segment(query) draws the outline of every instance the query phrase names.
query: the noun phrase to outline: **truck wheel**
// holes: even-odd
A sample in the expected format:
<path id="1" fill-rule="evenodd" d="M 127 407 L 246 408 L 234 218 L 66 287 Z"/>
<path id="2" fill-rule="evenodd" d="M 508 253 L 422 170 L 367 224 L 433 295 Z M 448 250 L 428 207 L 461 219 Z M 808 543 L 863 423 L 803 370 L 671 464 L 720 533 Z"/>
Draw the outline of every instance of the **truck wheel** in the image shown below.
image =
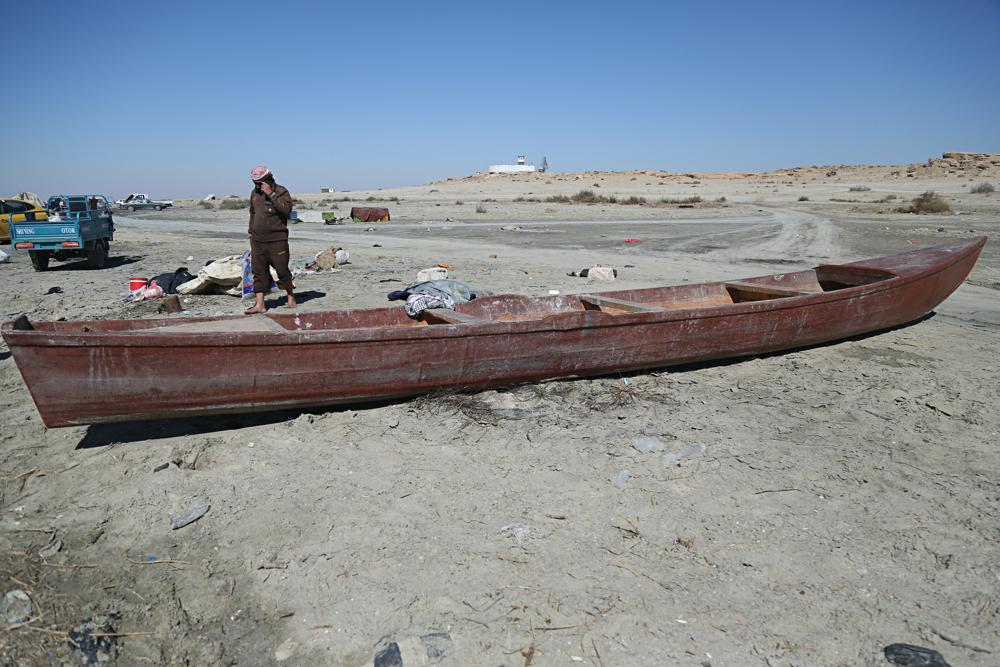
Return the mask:
<path id="1" fill-rule="evenodd" d="M 29 251 L 29 254 L 33 268 L 37 271 L 44 271 L 48 268 L 51 251 L 42 250 L 38 251 Z"/>
<path id="2" fill-rule="evenodd" d="M 161 206 L 157 206 L 156 209 L 158 211 L 162 211 L 163 209 L 163 207 Z"/>
<path id="3" fill-rule="evenodd" d="M 135 206 L 131 206 L 130 205 L 129 210 L 134 213 L 136 211 L 136 207 Z"/>
<path id="4" fill-rule="evenodd" d="M 107 254 L 107 248 L 103 239 L 95 241 L 93 246 L 87 248 L 87 260 L 89 268 L 102 269 L 105 265 Z"/>

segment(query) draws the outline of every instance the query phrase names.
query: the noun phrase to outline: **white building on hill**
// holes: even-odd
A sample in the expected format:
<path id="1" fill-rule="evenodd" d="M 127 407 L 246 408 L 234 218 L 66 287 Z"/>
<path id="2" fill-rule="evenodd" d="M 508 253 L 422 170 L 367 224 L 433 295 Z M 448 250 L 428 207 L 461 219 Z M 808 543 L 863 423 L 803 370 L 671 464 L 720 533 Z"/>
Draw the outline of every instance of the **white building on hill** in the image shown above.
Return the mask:
<path id="1" fill-rule="evenodd" d="M 536 172 L 536 167 L 532 164 L 526 164 L 524 155 L 518 155 L 514 165 L 504 164 L 490 165 L 489 169 L 489 173 L 513 173 Z"/>

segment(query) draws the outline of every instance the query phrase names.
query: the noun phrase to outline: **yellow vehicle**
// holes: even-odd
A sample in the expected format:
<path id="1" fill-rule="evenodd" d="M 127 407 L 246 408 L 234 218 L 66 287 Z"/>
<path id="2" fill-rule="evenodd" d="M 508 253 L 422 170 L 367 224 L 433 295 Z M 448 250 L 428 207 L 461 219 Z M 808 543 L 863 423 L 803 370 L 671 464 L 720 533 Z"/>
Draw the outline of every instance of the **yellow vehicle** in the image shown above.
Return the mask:
<path id="1" fill-rule="evenodd" d="M 22 200 L 6 198 L 8 199 L 0 199 L 0 242 L 11 242 L 10 223 L 47 219 L 47 213 L 45 208 Z"/>

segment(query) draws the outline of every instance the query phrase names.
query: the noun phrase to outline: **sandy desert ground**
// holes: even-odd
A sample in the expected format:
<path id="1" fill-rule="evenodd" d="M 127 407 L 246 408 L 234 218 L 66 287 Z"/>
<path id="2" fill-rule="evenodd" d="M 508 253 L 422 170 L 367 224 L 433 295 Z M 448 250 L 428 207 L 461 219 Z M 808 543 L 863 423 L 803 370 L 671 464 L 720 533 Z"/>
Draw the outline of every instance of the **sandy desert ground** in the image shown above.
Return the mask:
<path id="1" fill-rule="evenodd" d="M 353 261 L 338 272 L 299 277 L 303 310 L 382 306 L 387 292 L 412 281 L 420 268 L 450 262 L 453 277 L 500 293 L 567 293 L 746 277 L 992 236 L 968 281 L 927 319 L 895 330 L 840 343 L 753 359 L 599 379 L 556 381 L 470 395 L 441 395 L 357 408 L 55 429 L 44 428 L 7 347 L 0 347 L 0 594 L 21 589 L 31 598 L 30 622 L 0 627 L 0 664 L 81 664 L 66 635 L 86 620 L 113 636 L 87 636 L 126 665 L 366 665 L 395 641 L 406 665 L 886 665 L 881 648 L 900 641 L 938 649 L 952 665 L 1000 665 L 1000 453 L 996 447 L 1000 430 L 1000 193 L 970 193 L 982 181 L 1000 186 L 1000 156 L 951 156 L 912 166 L 813 167 L 760 174 L 669 174 L 653 171 L 470 177 L 370 193 L 296 194 L 300 213 L 387 204 L 394 220 L 370 225 L 301 223 L 291 227 L 292 254 L 304 260 L 326 247 L 346 247 Z M 69 261 L 37 274 L 22 254 L 0 267 L 0 317 L 26 313 L 32 320 L 157 317 L 156 302 L 124 303 L 129 276 L 159 274 L 245 249 L 246 213 L 188 201 L 169 211 L 120 215 L 108 267 L 98 272 Z M 199 295 L 184 302 L 189 314 L 239 313 L 239 298 Z M 940 193 L 953 210 L 929 216 L 894 212 L 928 189 Z M 557 203 L 543 200 L 584 189 L 620 200 L 643 196 L 648 205 Z M 598 263 L 620 269 L 618 282 L 598 285 L 566 274 Z M 171 531 L 170 518 L 201 502 L 211 508 L 197 523 Z M 660 199 L 702 198 L 689 209 Z M 652 452 L 633 445 L 651 435 L 659 444 Z"/>

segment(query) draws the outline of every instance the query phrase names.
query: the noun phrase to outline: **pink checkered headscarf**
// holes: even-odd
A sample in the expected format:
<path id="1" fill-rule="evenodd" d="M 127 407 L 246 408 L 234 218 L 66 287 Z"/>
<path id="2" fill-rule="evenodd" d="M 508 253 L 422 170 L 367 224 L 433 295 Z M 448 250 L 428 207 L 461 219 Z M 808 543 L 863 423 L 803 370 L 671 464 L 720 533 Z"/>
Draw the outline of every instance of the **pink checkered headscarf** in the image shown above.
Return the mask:
<path id="1" fill-rule="evenodd" d="M 251 170 L 250 174 L 253 181 L 261 181 L 271 175 L 271 171 L 265 166 L 260 165 L 256 167 Z"/>

